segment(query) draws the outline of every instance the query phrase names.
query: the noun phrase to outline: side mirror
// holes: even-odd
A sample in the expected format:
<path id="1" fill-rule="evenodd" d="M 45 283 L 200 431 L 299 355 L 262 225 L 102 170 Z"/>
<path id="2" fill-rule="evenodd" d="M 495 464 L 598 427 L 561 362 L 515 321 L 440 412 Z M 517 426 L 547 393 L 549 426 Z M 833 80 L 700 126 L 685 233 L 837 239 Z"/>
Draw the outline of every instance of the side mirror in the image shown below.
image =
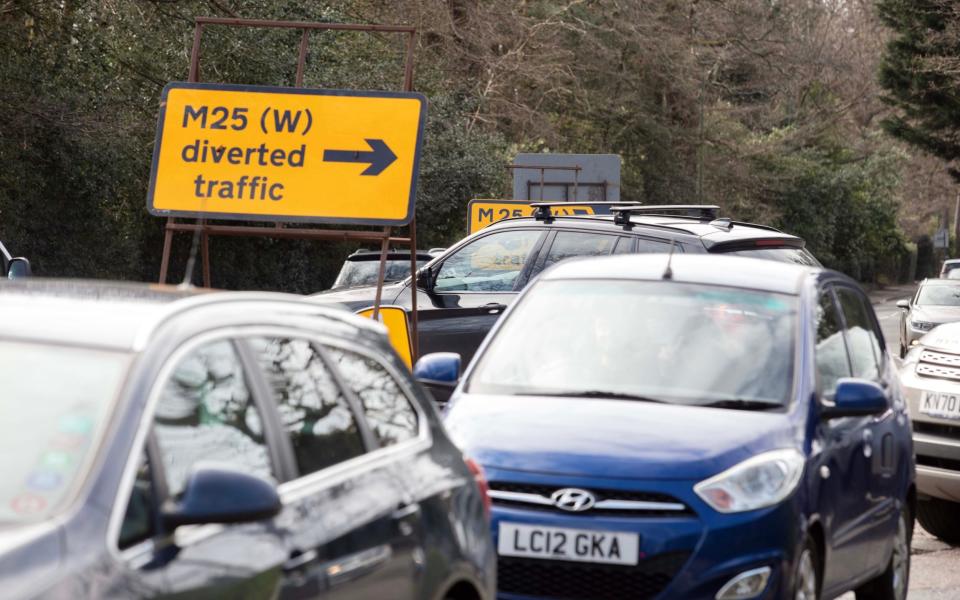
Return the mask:
<path id="1" fill-rule="evenodd" d="M 429 267 L 424 267 L 417 272 L 416 280 L 416 284 L 418 288 L 422 289 L 428 293 L 432 293 L 434 288 L 434 275 L 433 270 Z"/>
<path id="2" fill-rule="evenodd" d="M 8 279 L 18 279 L 31 276 L 32 273 L 29 260 L 23 257 L 15 257 L 15 258 L 10 259 L 7 274 Z"/>
<path id="3" fill-rule="evenodd" d="M 884 390 L 876 383 L 862 379 L 852 378 L 841 378 L 838 382 L 832 405 L 822 405 L 824 417 L 829 418 L 864 416 L 881 414 L 888 409 L 888 402 Z"/>
<path id="4" fill-rule="evenodd" d="M 231 467 L 216 465 L 199 465 L 190 474 L 183 494 L 179 502 L 169 502 L 162 508 L 161 515 L 164 525 L 171 530 L 181 525 L 217 523 L 240 523 L 257 521 L 273 517 L 280 512 L 282 505 L 275 485 L 261 478 Z"/>
<path id="5" fill-rule="evenodd" d="M 418 360 L 414 367 L 413 373 L 418 382 L 429 390 L 435 401 L 440 404 L 445 404 L 449 399 L 458 382 L 460 376 L 461 358 L 459 354 L 450 352 L 438 352 L 425 355 Z"/>
<path id="6" fill-rule="evenodd" d="M 910 307 L 910 301 L 905 299 L 896 302 L 896 306 L 899 308 L 904 309 L 909 309 Z"/>

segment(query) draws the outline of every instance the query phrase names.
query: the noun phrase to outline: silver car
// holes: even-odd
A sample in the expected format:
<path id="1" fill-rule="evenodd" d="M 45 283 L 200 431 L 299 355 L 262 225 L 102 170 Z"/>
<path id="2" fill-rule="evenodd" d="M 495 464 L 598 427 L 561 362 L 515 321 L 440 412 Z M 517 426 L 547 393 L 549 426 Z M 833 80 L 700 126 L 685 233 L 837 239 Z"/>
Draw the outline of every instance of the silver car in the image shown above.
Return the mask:
<path id="1" fill-rule="evenodd" d="M 952 544 L 960 545 L 960 322 L 940 326 L 921 337 L 918 343 L 911 349 L 901 367 L 901 383 L 911 417 L 915 450 L 918 494 L 917 518 L 925 530 Z"/>
<path id="2" fill-rule="evenodd" d="M 939 325 L 960 320 L 960 280 L 952 279 L 925 279 L 920 285 L 915 295 L 911 299 L 897 301 L 897 306 L 902 309 L 900 321 L 900 357 L 904 357 L 909 349 L 924 335 Z"/>

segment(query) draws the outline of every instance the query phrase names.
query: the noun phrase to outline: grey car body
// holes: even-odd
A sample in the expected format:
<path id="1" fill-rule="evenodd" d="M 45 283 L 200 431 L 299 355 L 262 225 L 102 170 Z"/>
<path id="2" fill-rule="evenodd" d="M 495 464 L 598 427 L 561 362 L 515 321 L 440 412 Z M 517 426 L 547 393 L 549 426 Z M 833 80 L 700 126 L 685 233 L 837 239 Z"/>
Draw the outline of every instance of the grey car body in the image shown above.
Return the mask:
<path id="1" fill-rule="evenodd" d="M 939 325 L 960 320 L 960 280 L 950 279 L 927 279 L 922 281 L 914 295 L 909 300 L 897 302 L 901 310 L 900 319 L 900 356 L 904 357 L 909 349 L 924 335 Z"/>
<path id="2" fill-rule="evenodd" d="M 960 408 L 960 323 L 950 323 L 938 327 L 921 338 L 908 354 L 901 367 L 900 379 L 911 417 L 917 466 L 918 518 L 927 530 L 953 544 L 960 544 Z"/>
<path id="3" fill-rule="evenodd" d="M 426 396 L 390 348 L 381 326 L 343 311 L 310 305 L 297 296 L 265 293 L 191 293 L 155 286 L 25 280 L 0 286 L 0 355 L 6 364 L 26 355 L 50 356 L 47 371 L 3 373 L 7 415 L 21 418 L 17 431 L 6 431 L 0 445 L 6 470 L 0 486 L 0 578 L 4 597 L 83 598 L 352 598 L 385 597 L 491 599 L 496 568 L 480 491 L 460 452 L 450 442 Z M 275 486 L 278 502 L 275 517 L 239 522 L 167 526 L 165 518 L 172 507 L 186 504 L 199 467 L 208 464 L 224 464 Z M 89 368 L 102 355 L 121 365 L 113 398 L 103 398 L 102 417 L 69 414 L 48 422 L 24 417 L 62 400 L 41 392 L 60 385 L 62 398 L 90 384 Z M 63 447 L 76 449 L 66 489 L 50 491 L 51 476 L 37 478 L 38 468 L 64 467 Z M 72 368 L 61 356 L 81 357 L 87 368 Z M 389 429 L 383 411 L 404 424 L 399 431 Z M 181 497 L 173 493 L 185 474 L 192 474 Z M 71 398 L 70 411 L 98 402 Z"/>

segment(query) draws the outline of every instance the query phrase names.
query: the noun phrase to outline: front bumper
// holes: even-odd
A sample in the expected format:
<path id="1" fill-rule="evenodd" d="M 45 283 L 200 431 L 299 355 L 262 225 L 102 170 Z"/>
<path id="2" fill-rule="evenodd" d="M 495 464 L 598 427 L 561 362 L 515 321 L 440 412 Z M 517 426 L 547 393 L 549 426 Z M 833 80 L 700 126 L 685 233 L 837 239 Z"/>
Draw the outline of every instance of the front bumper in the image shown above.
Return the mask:
<path id="1" fill-rule="evenodd" d="M 498 597 L 502 600 L 602 598 L 713 600 L 720 589 L 736 575 L 752 569 L 771 567 L 771 574 L 765 590 L 755 598 L 771 599 L 786 598 L 788 583 L 783 573 L 790 573 L 802 523 L 794 499 L 766 509 L 738 514 L 719 514 L 702 502 L 692 491 L 693 481 L 624 481 L 564 477 L 562 481 L 550 482 L 538 476 L 540 485 L 552 483 L 558 488 L 575 487 L 591 490 L 612 488 L 669 495 L 687 505 L 690 510 L 678 515 L 603 515 L 595 511 L 568 513 L 549 507 L 523 507 L 493 504 L 492 529 L 495 548 L 499 545 L 499 527 L 502 522 L 586 530 L 636 533 L 640 540 L 640 559 L 636 567 L 501 556 L 498 560 Z M 487 469 L 494 487 L 505 477 L 518 475 Z M 532 475 L 524 473 L 527 483 Z"/>
<path id="2" fill-rule="evenodd" d="M 920 412 L 920 403 L 924 391 L 941 392 L 960 395 L 960 382 L 920 376 L 915 373 L 914 364 L 906 364 L 901 375 L 901 382 L 913 428 L 913 439 L 916 458 L 917 486 L 918 493 L 954 502 L 960 502 L 960 421 L 929 416 Z"/>

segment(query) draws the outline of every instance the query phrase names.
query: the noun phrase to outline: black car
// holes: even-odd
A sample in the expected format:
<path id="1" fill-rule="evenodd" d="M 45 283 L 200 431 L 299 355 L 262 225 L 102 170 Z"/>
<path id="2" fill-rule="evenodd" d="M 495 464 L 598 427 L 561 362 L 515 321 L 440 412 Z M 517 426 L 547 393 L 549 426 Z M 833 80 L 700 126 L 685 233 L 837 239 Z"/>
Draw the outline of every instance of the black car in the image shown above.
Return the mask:
<path id="1" fill-rule="evenodd" d="M 23 257 L 13 257 L 3 244 L 4 243 L 0 242 L 0 277 L 15 279 L 26 277 L 31 275 L 31 269 L 29 261 Z"/>
<path id="2" fill-rule="evenodd" d="M 770 227 L 737 222 L 718 217 L 717 206 L 667 206 L 607 205 L 613 214 L 590 216 L 560 216 L 550 212 L 555 203 L 535 203 L 538 208 L 534 217 L 507 219 L 483 229 L 454 245 L 418 272 L 419 354 L 447 351 L 459 353 L 466 364 L 499 316 L 529 281 L 547 267 L 569 257 L 640 253 L 663 253 L 673 251 L 686 254 L 720 253 L 768 259 L 818 267 L 818 261 L 805 249 L 803 240 Z M 338 291 L 329 291 L 314 296 L 316 300 L 338 302 L 356 310 L 373 305 L 375 286 Z M 384 287 L 382 303 L 409 307 L 412 284 L 410 278 Z"/>
<path id="3" fill-rule="evenodd" d="M 423 391 L 389 347 L 379 324 L 288 295 L 261 293 L 192 293 L 164 287 L 29 280 L 0 285 L 0 397 L 5 402 L 0 437 L 0 583 L 3 598 L 355 598 L 490 599 L 494 592 L 495 567 L 482 475 L 450 442 Z"/>
<path id="4" fill-rule="evenodd" d="M 378 250 L 358 250 L 348 256 L 341 268 L 331 290 L 363 286 L 375 285 L 378 279 L 381 254 Z M 411 264 L 409 251 L 401 251 L 391 250 L 387 254 L 384 280 L 388 282 L 400 281 L 410 276 L 410 268 Z M 421 267 L 440 254 L 443 249 L 433 249 L 429 251 L 418 250 L 416 254 L 417 266 Z"/>

